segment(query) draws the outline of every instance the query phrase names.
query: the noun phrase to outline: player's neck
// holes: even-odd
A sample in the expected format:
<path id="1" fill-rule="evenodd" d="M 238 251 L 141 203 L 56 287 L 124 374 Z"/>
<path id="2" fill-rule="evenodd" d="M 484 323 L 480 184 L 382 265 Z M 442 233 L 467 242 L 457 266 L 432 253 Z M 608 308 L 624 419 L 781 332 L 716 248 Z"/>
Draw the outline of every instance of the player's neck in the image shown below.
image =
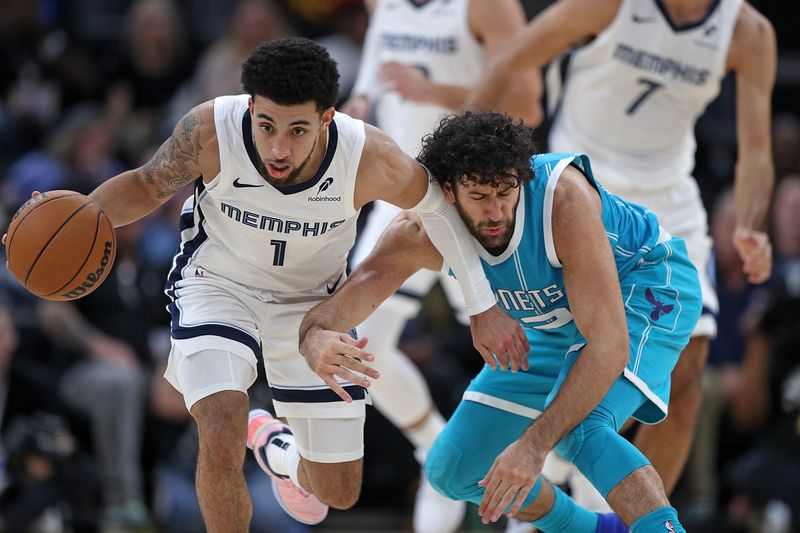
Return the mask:
<path id="1" fill-rule="evenodd" d="M 703 19 L 707 16 L 709 11 L 716 0 L 661 0 L 662 5 L 666 8 L 670 18 L 673 23 L 680 26 L 694 23 Z"/>

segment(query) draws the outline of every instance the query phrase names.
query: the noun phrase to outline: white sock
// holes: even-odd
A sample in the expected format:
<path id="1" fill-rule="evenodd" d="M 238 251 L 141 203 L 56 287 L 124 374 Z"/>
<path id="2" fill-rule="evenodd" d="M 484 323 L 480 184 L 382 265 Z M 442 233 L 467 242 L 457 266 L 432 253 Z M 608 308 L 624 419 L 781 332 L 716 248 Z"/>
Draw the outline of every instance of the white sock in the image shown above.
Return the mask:
<path id="1" fill-rule="evenodd" d="M 299 487 L 298 469 L 300 461 L 300 456 L 292 434 L 285 433 L 279 433 L 270 438 L 265 447 L 267 458 L 269 465 L 276 474 L 288 476 Z"/>
<path id="2" fill-rule="evenodd" d="M 444 427 L 446 422 L 442 416 L 437 410 L 433 410 L 425 420 L 422 425 L 414 429 L 406 429 L 402 431 L 415 447 L 415 456 L 419 462 L 423 462 L 425 456 L 437 437 Z"/>

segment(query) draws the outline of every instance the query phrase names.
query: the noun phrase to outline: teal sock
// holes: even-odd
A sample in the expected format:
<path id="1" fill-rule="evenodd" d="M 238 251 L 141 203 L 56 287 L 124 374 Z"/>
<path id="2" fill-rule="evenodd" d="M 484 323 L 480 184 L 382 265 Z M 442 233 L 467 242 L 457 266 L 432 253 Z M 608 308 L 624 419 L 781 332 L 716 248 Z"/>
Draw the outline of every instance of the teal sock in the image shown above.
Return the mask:
<path id="1" fill-rule="evenodd" d="M 555 493 L 555 501 L 550 511 L 542 517 L 531 522 L 535 526 L 544 533 L 556 532 L 571 533 L 595 533 L 597 526 L 597 514 L 578 506 L 573 500 L 557 487 L 553 485 L 552 487 Z"/>
<path id="2" fill-rule="evenodd" d="M 631 533 L 687 533 L 678 520 L 677 511 L 672 507 L 661 507 L 643 516 L 633 523 L 630 529 Z"/>

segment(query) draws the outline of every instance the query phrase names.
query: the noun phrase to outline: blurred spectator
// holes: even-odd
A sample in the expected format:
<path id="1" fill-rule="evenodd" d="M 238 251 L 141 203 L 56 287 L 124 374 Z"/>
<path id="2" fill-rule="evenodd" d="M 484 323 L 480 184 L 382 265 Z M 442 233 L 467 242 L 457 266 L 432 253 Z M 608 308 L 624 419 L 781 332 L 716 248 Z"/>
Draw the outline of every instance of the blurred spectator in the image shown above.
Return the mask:
<path id="1" fill-rule="evenodd" d="M 215 42 L 199 61 L 196 73 L 191 84 L 191 102 L 183 107 L 180 113 L 185 113 L 190 107 L 222 95 L 239 94 L 243 92 L 240 79 L 242 64 L 253 48 L 262 42 L 290 35 L 292 30 L 281 10 L 273 0 L 241 0 L 233 11 L 227 35 Z"/>
<path id="2" fill-rule="evenodd" d="M 57 3 L 40 0 L 4 0 L 0 5 L 0 172 L 12 160 L 27 151 L 38 146 L 40 135 L 51 127 L 59 116 L 61 109 L 83 100 L 98 97 L 101 83 L 100 73 L 91 57 L 72 41 L 66 32 L 55 24 Z"/>
<path id="3" fill-rule="evenodd" d="M 368 25 L 368 15 L 363 2 L 356 0 L 339 2 L 339 6 L 324 19 L 330 33 L 315 39 L 318 43 L 326 48 L 337 64 L 340 75 L 339 103 L 346 101 L 357 79 L 363 45 Z"/>
<path id="4" fill-rule="evenodd" d="M 776 115 L 773 119 L 772 136 L 773 134 L 773 154 L 776 176 L 784 176 L 788 174 L 800 172 L 800 121 L 795 115 L 784 113 Z"/>
<path id="5" fill-rule="evenodd" d="M 772 220 L 772 229 L 777 273 L 781 276 L 782 263 L 795 259 L 800 258 L 800 174 L 788 175 L 780 180 L 776 188 L 776 193 L 773 205 Z M 800 146 L 798 146 L 798 154 L 800 154 Z"/>
<path id="6" fill-rule="evenodd" d="M 189 44 L 176 5 L 170 0 L 138 0 L 132 5 L 127 19 L 130 25 L 127 30 L 123 48 L 109 74 L 111 83 L 107 100 L 107 110 L 110 123 L 119 126 L 116 132 L 119 148 L 126 161 L 133 164 L 140 160 L 142 152 L 151 144 L 166 134 L 160 129 L 168 118 L 165 114 L 171 99 L 179 87 L 190 79 L 193 71 L 193 58 L 189 54 Z"/>
<path id="7" fill-rule="evenodd" d="M 67 528 L 76 531 L 95 531 L 97 526 L 96 507 L 99 491 L 96 475 L 90 460 L 85 454 L 79 453 L 74 438 L 68 428 L 65 420 L 53 414 L 37 414 L 33 416 L 19 416 L 12 421 L 3 436 L 9 455 L 9 475 L 11 483 L 0 499 L 0 530 L 10 532 L 60 530 Z M 52 529 L 48 522 L 54 522 Z"/>
<path id="8" fill-rule="evenodd" d="M 16 208 L 30 197 L 31 192 L 68 188 L 84 193 L 88 193 L 105 180 L 125 170 L 122 163 L 115 158 L 112 152 L 112 135 L 110 129 L 97 108 L 90 106 L 82 106 L 74 109 L 48 139 L 45 148 L 30 151 L 12 165 L 9 169 L 2 187 L 3 203 L 9 212 L 13 212 Z"/>
<path id="9" fill-rule="evenodd" d="M 743 379 L 739 392 L 739 423 L 761 431 L 760 441 L 729 470 L 729 482 L 746 500 L 749 505 L 739 505 L 740 509 L 783 509 L 784 531 L 800 529 L 800 328 L 800 259 L 785 264 L 783 277 L 770 291 L 763 304 L 753 310 L 750 322 L 754 325 L 748 335 Z M 781 520 L 773 513 L 765 513 L 767 520 Z"/>

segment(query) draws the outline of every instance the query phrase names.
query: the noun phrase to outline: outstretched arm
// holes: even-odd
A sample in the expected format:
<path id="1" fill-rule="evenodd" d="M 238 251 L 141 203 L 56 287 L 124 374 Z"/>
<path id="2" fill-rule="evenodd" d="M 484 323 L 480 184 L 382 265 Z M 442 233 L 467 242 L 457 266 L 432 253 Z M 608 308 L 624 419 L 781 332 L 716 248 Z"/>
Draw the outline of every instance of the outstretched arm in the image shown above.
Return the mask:
<path id="1" fill-rule="evenodd" d="M 299 335 L 300 350 L 310 367 L 335 391 L 346 401 L 351 401 L 350 397 L 336 381 L 336 376 L 368 387 L 370 382 L 355 372 L 375 378 L 379 377 L 377 371 L 360 361 L 372 361 L 375 357 L 363 351 L 367 339 L 355 340 L 346 333 L 362 322 L 387 298 L 399 288 L 405 280 L 421 268 L 439 270 L 442 266 L 442 257 L 427 237 L 417 217 L 411 213 L 401 212 L 384 232 L 370 255 L 352 272 L 348 278 L 334 294 L 310 310 L 301 322 Z"/>
<path id="2" fill-rule="evenodd" d="M 515 75 L 520 72 L 541 67 L 571 46 L 597 34 L 610 24 L 619 8 L 620 0 L 561 0 L 545 10 L 504 43 L 501 49 L 492 58 L 486 72 L 468 100 L 466 107 L 477 110 L 492 109 L 496 110 L 501 108 Z"/>
<path id="3" fill-rule="evenodd" d="M 598 194 L 578 170 L 568 167 L 562 174 L 556 187 L 552 215 L 553 237 L 557 255 L 563 267 L 564 281 L 572 314 L 577 326 L 587 342 L 555 398 L 534 423 L 496 459 L 492 467 L 480 484 L 487 488 L 478 511 L 485 519 L 496 520 L 508 505 L 515 502 L 508 515 L 514 516 L 540 474 L 546 455 L 597 406 L 624 369 L 629 358 L 627 324 L 615 262 L 601 218 L 601 202 Z"/>
<path id="4" fill-rule="evenodd" d="M 166 140 L 147 163 L 142 167 L 125 172 L 108 180 L 95 189 L 89 196 L 102 207 L 114 227 L 129 224 L 145 216 L 167 201 L 174 193 L 185 185 L 204 175 L 213 178 L 219 171 L 219 162 L 213 106 L 213 102 L 206 102 L 189 111 L 176 125 L 170 138 Z"/>
<path id="5" fill-rule="evenodd" d="M 736 71 L 737 97 L 737 113 L 738 157 L 736 166 L 735 189 L 737 224 L 734 234 L 734 243 L 743 261 L 743 269 L 751 283 L 763 283 L 771 274 L 772 250 L 768 235 L 763 230 L 763 224 L 771 199 L 774 181 L 774 170 L 772 160 L 770 121 L 771 113 L 771 98 L 776 72 L 776 44 L 774 31 L 770 23 L 747 3 L 743 3 L 734 33 L 728 59 L 728 66 Z"/>

